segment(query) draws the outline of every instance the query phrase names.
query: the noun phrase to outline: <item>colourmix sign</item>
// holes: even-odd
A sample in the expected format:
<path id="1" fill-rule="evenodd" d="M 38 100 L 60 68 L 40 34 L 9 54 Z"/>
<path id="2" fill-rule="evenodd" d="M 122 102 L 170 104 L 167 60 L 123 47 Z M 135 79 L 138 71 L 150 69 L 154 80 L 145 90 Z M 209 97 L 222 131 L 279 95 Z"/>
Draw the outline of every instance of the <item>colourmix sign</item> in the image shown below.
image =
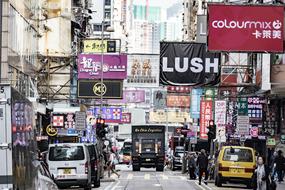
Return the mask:
<path id="1" fill-rule="evenodd" d="M 206 44 L 201 43 L 175 42 L 160 42 L 160 84 L 164 85 L 183 86 L 187 85 L 191 86 L 200 85 L 212 85 L 217 84 L 219 80 L 220 68 L 220 53 L 212 53 L 206 52 Z"/>
<path id="2" fill-rule="evenodd" d="M 254 52 L 283 52 L 284 48 L 283 39 L 284 41 L 284 7 L 272 5 L 268 6 L 260 5 L 235 5 L 213 4 L 208 4 L 208 51 L 231 51 Z"/>

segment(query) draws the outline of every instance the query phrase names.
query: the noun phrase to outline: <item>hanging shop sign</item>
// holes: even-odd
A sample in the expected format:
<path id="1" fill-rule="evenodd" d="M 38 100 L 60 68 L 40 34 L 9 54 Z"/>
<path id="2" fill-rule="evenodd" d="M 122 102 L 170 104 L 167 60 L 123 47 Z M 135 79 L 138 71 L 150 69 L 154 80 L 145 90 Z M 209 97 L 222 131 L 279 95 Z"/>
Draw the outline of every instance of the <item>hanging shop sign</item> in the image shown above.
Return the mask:
<path id="1" fill-rule="evenodd" d="M 103 40 L 103 41 L 100 39 L 90 39 L 86 40 L 83 40 L 83 52 L 86 53 L 115 53 L 116 51 L 116 40 Z"/>
<path id="2" fill-rule="evenodd" d="M 226 123 L 226 114 L 227 102 L 222 100 L 219 100 L 215 101 L 215 115 L 214 120 L 216 125 L 225 125 Z"/>
<path id="3" fill-rule="evenodd" d="M 52 113 L 52 127 L 60 128 L 64 128 L 66 129 L 71 128 L 75 128 L 75 114 L 73 113 Z"/>
<path id="4" fill-rule="evenodd" d="M 284 6 L 280 6 L 272 5 L 268 6 L 260 5 L 236 5 L 214 4 L 208 4 L 208 51 L 233 51 L 256 52 L 283 52 L 284 44 L 283 45 L 284 37 Z"/>
<path id="5" fill-rule="evenodd" d="M 166 108 L 166 100 L 167 92 L 162 90 L 156 90 L 158 91 L 154 91 L 153 96 L 153 105 L 155 109 L 162 109 Z"/>
<path id="6" fill-rule="evenodd" d="M 161 42 L 160 45 L 160 84 L 165 85 L 181 86 L 182 85 L 189 85 L 193 86 L 198 85 L 213 85 L 219 83 L 220 65 L 220 53 L 210 53 L 206 51 L 206 44 L 199 43 Z"/>
<path id="7" fill-rule="evenodd" d="M 213 119 L 212 108 L 212 101 L 207 100 L 203 100 L 201 101 L 200 110 L 200 138 L 202 139 L 206 139 L 208 138 L 207 134 L 207 130 L 206 129 L 209 125 L 209 121 Z"/>
<path id="8" fill-rule="evenodd" d="M 125 79 L 127 76 L 127 55 L 123 54 L 117 55 L 103 55 L 103 76 L 102 74 L 101 63 L 102 59 L 102 55 L 98 54 L 80 54 L 78 57 L 78 79 L 101 79 L 102 76 L 105 79 Z"/>
<path id="9" fill-rule="evenodd" d="M 92 115 L 96 117 L 100 115 L 101 117 L 101 118 L 105 119 L 105 122 L 108 123 L 120 123 L 122 119 L 122 108 L 118 107 L 103 107 L 100 113 L 100 108 L 93 108 L 89 109 L 87 114 L 90 115 Z"/>
<path id="10" fill-rule="evenodd" d="M 59 133 L 58 132 L 57 128 L 54 128 L 50 125 L 49 124 L 46 128 L 46 134 L 51 137 L 55 136 Z"/>
<path id="11" fill-rule="evenodd" d="M 237 133 L 240 135 L 249 135 L 249 117 L 247 116 L 239 116 L 241 115 L 237 116 Z"/>
<path id="12" fill-rule="evenodd" d="M 192 89 L 191 96 L 191 118 L 195 119 L 199 119 L 200 117 L 200 103 L 201 97 L 203 94 L 203 89 Z"/>
<path id="13" fill-rule="evenodd" d="M 128 87 L 158 87 L 159 85 L 159 55 L 143 54 L 129 54 L 127 60 L 128 58 L 127 75 L 127 79 L 125 82 L 125 86 Z"/>
<path id="14" fill-rule="evenodd" d="M 122 113 L 122 115 L 121 122 L 119 123 L 126 124 L 130 124 L 132 120 L 131 113 Z"/>
<path id="15" fill-rule="evenodd" d="M 167 100 L 166 100 L 168 108 L 169 107 L 177 107 L 186 108 L 190 108 L 190 96 L 185 96 L 171 95 L 167 95 Z"/>
<path id="16" fill-rule="evenodd" d="M 186 122 L 190 122 L 190 116 L 189 112 L 177 111 L 173 111 L 159 110 L 155 110 L 157 111 L 153 111 L 149 112 L 149 122 L 152 123 L 184 123 L 186 118 Z"/>
<path id="17" fill-rule="evenodd" d="M 104 99 L 122 99 L 123 95 L 122 89 L 123 87 L 123 81 L 119 80 L 104 80 L 102 86 L 100 80 L 78 80 L 78 98 L 88 98 L 97 99 L 101 97 L 101 92 Z"/>
<path id="18" fill-rule="evenodd" d="M 75 128 L 78 130 L 82 130 L 86 129 L 86 112 L 75 112 Z"/>
<path id="19" fill-rule="evenodd" d="M 191 88 L 190 87 L 178 86 L 167 86 L 167 92 L 170 93 L 178 93 L 189 94 L 191 92 Z"/>
<path id="20" fill-rule="evenodd" d="M 238 101 L 238 106 L 237 104 L 238 108 L 238 115 L 247 116 L 248 114 L 248 99 L 246 98 L 239 98 Z"/>
<path id="21" fill-rule="evenodd" d="M 264 99 L 262 99 L 258 97 L 249 97 L 248 100 L 248 114 L 251 123 L 262 123 L 263 107 Z"/>

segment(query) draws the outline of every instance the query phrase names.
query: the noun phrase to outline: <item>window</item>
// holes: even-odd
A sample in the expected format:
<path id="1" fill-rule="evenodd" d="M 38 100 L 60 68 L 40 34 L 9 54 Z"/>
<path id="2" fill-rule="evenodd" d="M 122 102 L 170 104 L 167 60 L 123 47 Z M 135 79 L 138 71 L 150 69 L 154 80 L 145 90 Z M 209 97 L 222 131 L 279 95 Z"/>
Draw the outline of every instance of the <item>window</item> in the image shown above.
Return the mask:
<path id="1" fill-rule="evenodd" d="M 226 148 L 223 157 L 223 161 L 227 161 L 242 162 L 252 162 L 253 160 L 253 155 L 251 150 L 249 149 L 232 148 Z"/>
<path id="2" fill-rule="evenodd" d="M 49 160 L 52 161 L 69 161 L 84 160 L 84 154 L 83 147 L 81 146 L 60 146 L 56 147 L 51 147 L 49 151 Z"/>
<path id="3" fill-rule="evenodd" d="M 111 0 L 105 0 L 105 6 L 111 6 Z"/>

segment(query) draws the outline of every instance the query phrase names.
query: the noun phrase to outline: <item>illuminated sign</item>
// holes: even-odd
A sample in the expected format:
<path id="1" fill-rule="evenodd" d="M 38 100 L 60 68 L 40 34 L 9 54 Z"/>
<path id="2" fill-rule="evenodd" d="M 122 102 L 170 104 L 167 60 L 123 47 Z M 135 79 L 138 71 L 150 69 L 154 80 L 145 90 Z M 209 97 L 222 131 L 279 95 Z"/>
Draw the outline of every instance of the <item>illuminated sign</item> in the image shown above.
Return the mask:
<path id="1" fill-rule="evenodd" d="M 47 135 L 52 137 L 57 135 L 58 134 L 58 130 L 56 128 L 52 128 L 51 124 L 50 126 L 49 124 L 46 129 L 46 133 L 49 134 Z"/>

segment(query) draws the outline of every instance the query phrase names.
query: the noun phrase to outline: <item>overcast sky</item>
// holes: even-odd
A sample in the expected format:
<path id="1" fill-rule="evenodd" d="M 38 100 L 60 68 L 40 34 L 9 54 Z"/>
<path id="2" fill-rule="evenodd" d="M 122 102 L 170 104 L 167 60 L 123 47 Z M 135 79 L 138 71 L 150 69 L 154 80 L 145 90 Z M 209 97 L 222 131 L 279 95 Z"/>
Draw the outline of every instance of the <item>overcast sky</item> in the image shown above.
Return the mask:
<path id="1" fill-rule="evenodd" d="M 182 4 L 182 0 L 148 0 L 150 5 L 157 6 L 162 6 L 166 8 L 178 2 L 181 2 Z M 144 4 L 144 5 L 146 4 L 146 0 L 135 0 L 133 1 L 137 4 Z"/>

